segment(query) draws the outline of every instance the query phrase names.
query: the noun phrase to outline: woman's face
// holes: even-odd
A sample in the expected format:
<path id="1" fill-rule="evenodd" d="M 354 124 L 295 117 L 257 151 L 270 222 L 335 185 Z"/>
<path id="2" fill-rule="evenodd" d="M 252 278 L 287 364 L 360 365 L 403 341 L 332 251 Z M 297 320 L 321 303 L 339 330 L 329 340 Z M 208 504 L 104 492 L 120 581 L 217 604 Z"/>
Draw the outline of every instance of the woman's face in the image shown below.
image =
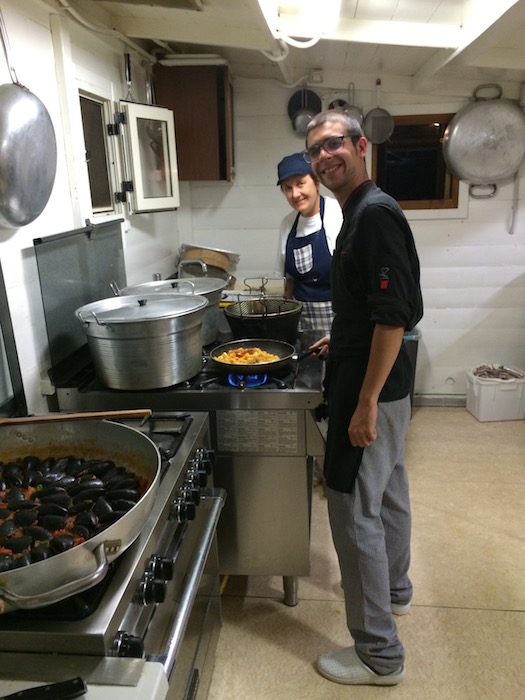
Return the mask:
<path id="1" fill-rule="evenodd" d="M 297 211 L 303 216 L 308 217 L 315 215 L 319 212 L 319 182 L 313 179 L 311 175 L 307 174 L 305 175 L 294 175 L 289 177 L 282 181 L 281 188 L 287 199 L 291 207 Z"/>

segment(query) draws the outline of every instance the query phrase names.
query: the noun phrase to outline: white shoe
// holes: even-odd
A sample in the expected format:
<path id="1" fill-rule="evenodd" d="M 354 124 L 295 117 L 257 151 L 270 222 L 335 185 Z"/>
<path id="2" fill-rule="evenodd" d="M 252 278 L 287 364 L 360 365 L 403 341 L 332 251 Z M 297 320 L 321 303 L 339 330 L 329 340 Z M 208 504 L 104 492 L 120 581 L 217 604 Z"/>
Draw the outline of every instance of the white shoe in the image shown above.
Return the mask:
<path id="1" fill-rule="evenodd" d="M 399 616 L 407 615 L 410 611 L 411 605 L 410 601 L 405 604 L 393 603 L 392 601 L 391 606 L 392 614 Z"/>
<path id="2" fill-rule="evenodd" d="M 382 675 L 375 672 L 363 663 L 352 646 L 321 655 L 317 660 L 317 670 L 325 677 L 337 683 L 352 685 L 379 685 L 383 686 L 396 685 L 405 678 L 405 668 L 404 664 L 396 671 L 387 675 Z"/>

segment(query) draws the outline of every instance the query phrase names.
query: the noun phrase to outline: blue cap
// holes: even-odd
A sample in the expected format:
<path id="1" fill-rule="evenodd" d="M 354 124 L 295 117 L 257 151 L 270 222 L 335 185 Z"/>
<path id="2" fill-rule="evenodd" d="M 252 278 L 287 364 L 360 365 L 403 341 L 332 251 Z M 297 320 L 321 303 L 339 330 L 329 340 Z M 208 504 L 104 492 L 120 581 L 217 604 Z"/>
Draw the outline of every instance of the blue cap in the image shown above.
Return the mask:
<path id="1" fill-rule="evenodd" d="M 277 185 L 280 185 L 282 181 L 293 175 L 304 175 L 308 174 L 314 177 L 314 174 L 310 163 L 307 163 L 300 152 L 284 157 L 278 165 L 278 180 Z"/>

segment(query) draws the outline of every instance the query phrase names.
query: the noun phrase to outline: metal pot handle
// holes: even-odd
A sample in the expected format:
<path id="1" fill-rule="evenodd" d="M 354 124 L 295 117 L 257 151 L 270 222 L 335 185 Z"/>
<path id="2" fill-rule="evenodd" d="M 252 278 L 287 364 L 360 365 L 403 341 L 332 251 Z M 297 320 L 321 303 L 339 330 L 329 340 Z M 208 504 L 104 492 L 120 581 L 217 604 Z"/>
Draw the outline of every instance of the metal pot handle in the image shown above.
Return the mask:
<path id="1" fill-rule="evenodd" d="M 89 311 L 90 315 L 93 316 L 94 319 L 97 324 L 101 326 L 106 326 L 110 328 L 109 324 L 99 320 L 99 319 L 94 311 Z M 79 312 L 78 312 L 77 316 L 81 322 L 87 325 L 89 324 L 89 320 L 88 320 L 82 315 L 81 311 Z"/>
<path id="2" fill-rule="evenodd" d="M 0 595 L 5 602 L 17 609 L 25 609 L 45 606 L 81 592 L 94 585 L 104 578 L 109 568 L 109 563 L 106 554 L 107 550 L 113 552 L 119 549 L 121 544 L 120 540 L 115 540 L 102 543 L 93 553 L 96 564 L 96 569 L 85 577 L 67 583 L 60 587 L 31 596 L 21 596 L 2 587 Z M 0 613 L 9 612 L 4 606 L 0 605 Z"/>
<path id="3" fill-rule="evenodd" d="M 475 100 L 479 101 L 483 101 L 501 98 L 502 94 L 502 89 L 500 85 L 496 83 L 491 83 L 487 84 L 484 84 L 477 87 L 475 89 L 473 92 L 473 96 Z M 478 94 L 480 90 L 493 89 L 496 91 L 496 95 L 493 97 L 479 97 Z"/>
<path id="4" fill-rule="evenodd" d="M 469 187 L 469 196 L 475 199 L 485 199 L 492 198 L 496 194 L 497 188 L 497 184 L 485 184 L 487 185 L 473 183 Z"/>

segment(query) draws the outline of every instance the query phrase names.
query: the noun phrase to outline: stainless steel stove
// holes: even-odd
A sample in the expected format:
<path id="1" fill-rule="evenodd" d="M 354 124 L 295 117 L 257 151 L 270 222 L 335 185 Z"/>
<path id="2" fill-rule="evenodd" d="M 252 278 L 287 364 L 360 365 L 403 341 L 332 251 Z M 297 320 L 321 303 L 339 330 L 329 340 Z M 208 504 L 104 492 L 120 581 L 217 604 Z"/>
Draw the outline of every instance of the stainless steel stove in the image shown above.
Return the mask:
<path id="1" fill-rule="evenodd" d="M 228 497 L 218 526 L 219 570 L 222 575 L 275 575 L 283 577 L 286 604 L 297 604 L 297 577 L 309 575 L 311 491 L 314 459 L 324 455 L 324 442 L 315 420 L 315 412 L 322 402 L 323 363 L 311 355 L 300 361 L 292 360 L 279 373 L 256 380 L 217 375 L 212 362 L 208 362 L 210 347 L 204 348 L 202 370 L 189 380 L 168 388 L 131 391 L 109 389 L 102 385 L 95 372 L 85 338 L 73 313 L 72 288 L 83 294 L 88 286 L 91 295 L 106 296 L 112 275 L 120 286 L 126 286 L 119 260 L 122 252 L 114 241 L 120 237 L 110 230 L 63 233 L 35 243 L 52 364 L 50 371 L 50 404 L 58 411 L 89 411 L 148 407 L 154 411 L 179 411 L 206 412 L 209 416 L 211 445 L 216 455 L 214 475 L 216 485 L 226 490 Z M 307 349 L 319 334 L 308 332 L 299 335 L 295 346 L 298 354 Z M 72 285 L 67 276 L 76 265 L 79 275 L 89 271 L 89 277 L 82 286 Z M 229 327 L 221 322 L 217 343 L 228 340 Z M 69 265 L 62 262 L 67 253 L 72 258 Z"/>
<path id="2" fill-rule="evenodd" d="M 163 460 L 159 493 L 140 536 L 111 566 L 111 570 L 99 584 L 75 596 L 46 607 L 19 611 L 0 616 L 0 647 L 2 651 L 0 670 L 0 692 L 3 696 L 13 680 L 56 682 L 79 676 L 86 680 L 91 693 L 104 691 L 104 699 L 110 700 L 125 689 L 128 697 L 141 697 L 139 689 L 147 677 L 146 698 L 206 698 L 221 621 L 216 529 L 225 498 L 224 490 L 214 488 L 212 469 L 214 456 L 210 446 L 207 413 L 162 412 L 156 413 L 144 424 L 126 419 L 125 423 L 144 432 L 156 443 Z"/>

